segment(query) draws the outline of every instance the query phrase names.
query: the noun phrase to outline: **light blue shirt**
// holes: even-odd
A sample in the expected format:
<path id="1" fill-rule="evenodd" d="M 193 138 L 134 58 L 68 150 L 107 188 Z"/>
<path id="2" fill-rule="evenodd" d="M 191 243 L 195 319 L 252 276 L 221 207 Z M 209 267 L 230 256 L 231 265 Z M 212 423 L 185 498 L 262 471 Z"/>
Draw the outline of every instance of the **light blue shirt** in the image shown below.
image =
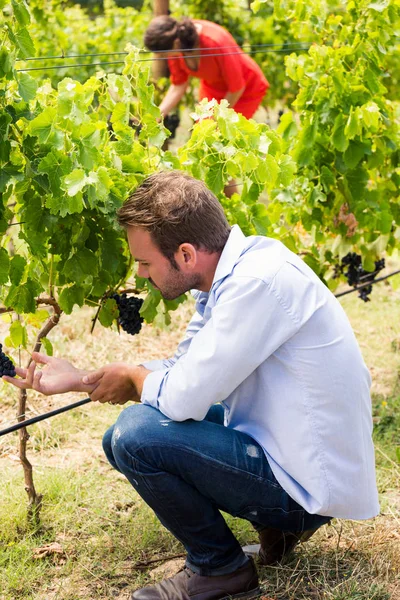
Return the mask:
<path id="1" fill-rule="evenodd" d="M 363 519 L 375 516 L 379 511 L 375 474 L 370 392 L 370 377 L 346 314 L 334 296 L 305 263 L 277 240 L 259 236 L 245 237 L 238 226 L 234 226 L 219 260 L 210 293 L 195 291 L 196 311 L 173 358 L 144 364 L 152 371 L 145 379 L 141 401 L 155 407 L 174 421 L 203 420 L 213 403 L 221 402 L 225 410 L 225 426 L 247 433 L 262 446 L 275 477 L 291 497 L 310 513 L 342 518 Z"/>

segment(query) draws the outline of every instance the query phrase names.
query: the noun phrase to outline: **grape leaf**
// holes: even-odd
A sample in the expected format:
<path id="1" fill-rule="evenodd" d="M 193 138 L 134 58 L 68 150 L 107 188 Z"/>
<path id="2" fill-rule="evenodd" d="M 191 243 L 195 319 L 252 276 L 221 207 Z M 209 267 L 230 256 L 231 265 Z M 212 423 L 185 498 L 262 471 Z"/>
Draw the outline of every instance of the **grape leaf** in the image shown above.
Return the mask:
<path id="1" fill-rule="evenodd" d="M 44 144 L 48 141 L 51 134 L 53 130 L 53 124 L 55 120 L 56 116 L 56 109 L 53 107 L 48 107 L 46 109 L 30 122 L 27 128 L 27 133 L 33 136 L 38 137 L 40 143 Z"/>
<path id="2" fill-rule="evenodd" d="M 18 56 L 22 58 L 26 58 L 34 56 L 36 53 L 35 47 L 31 37 L 26 27 L 23 27 L 13 32 L 9 27 L 8 32 L 11 41 L 14 43 L 18 50 Z"/>
<path id="3" fill-rule="evenodd" d="M 34 99 L 36 94 L 37 88 L 37 84 L 35 80 L 26 73 L 20 73 L 18 76 L 18 89 L 19 93 L 23 99 L 27 102 Z"/>
<path id="4" fill-rule="evenodd" d="M 13 347 L 17 348 L 21 346 L 25 348 L 27 347 L 27 338 L 28 340 L 26 328 L 23 326 L 19 320 L 15 320 L 11 325 L 9 330 L 9 334 Z"/>
<path id="5" fill-rule="evenodd" d="M 4 248 L 0 248 L 0 284 L 4 284 L 8 282 L 9 271 L 10 267 L 10 262 L 9 257 L 7 252 Z"/>
<path id="6" fill-rule="evenodd" d="M 343 157 L 346 165 L 351 169 L 353 169 L 357 166 L 360 161 L 364 156 L 366 148 L 364 144 L 355 141 L 351 141 L 347 149 L 344 153 Z"/>
<path id="7" fill-rule="evenodd" d="M 118 318 L 119 312 L 117 304 L 115 300 L 109 297 L 102 305 L 99 314 L 99 320 L 101 324 L 105 327 L 110 327 L 114 321 Z"/>
<path id="8" fill-rule="evenodd" d="M 62 194 L 61 189 L 62 178 L 71 172 L 72 162 L 70 158 L 60 151 L 53 149 L 39 162 L 38 171 L 41 173 L 45 173 L 48 177 L 51 191 L 54 196 L 58 197 Z"/>
<path id="9" fill-rule="evenodd" d="M 33 313 L 36 309 L 36 305 L 35 298 L 37 297 L 41 290 L 39 283 L 29 278 L 28 279 L 23 286 L 18 286 L 12 285 L 9 290 L 8 294 L 4 301 L 6 307 L 14 309 L 18 314 L 27 313 Z"/>
<path id="10" fill-rule="evenodd" d="M 24 0 L 10 0 L 13 8 L 14 15 L 18 23 L 23 26 L 30 24 L 30 16 L 28 8 Z"/>
<path id="11" fill-rule="evenodd" d="M 98 264 L 96 256 L 93 252 L 86 248 L 83 248 L 69 258 L 66 262 L 61 272 L 72 282 L 83 283 L 88 276 L 95 276 L 98 270 Z"/>
<path id="12" fill-rule="evenodd" d="M 78 286 L 74 285 L 73 286 L 64 288 L 59 295 L 58 300 L 59 305 L 62 310 L 67 314 L 71 314 L 73 309 L 74 305 L 82 306 L 84 303 L 84 292 L 82 288 Z"/>
<path id="13" fill-rule="evenodd" d="M 336 120 L 332 133 L 332 142 L 334 146 L 338 151 L 343 152 L 348 148 L 349 141 L 344 132 L 345 126 L 342 115 L 339 115 Z"/>
<path id="14" fill-rule="evenodd" d="M 4 45 L 0 50 L 0 77 L 6 77 L 11 76 L 13 69 L 13 56 Z"/>
<path id="15" fill-rule="evenodd" d="M 47 337 L 42 337 L 40 340 L 48 356 L 53 356 L 53 347 L 50 341 Z"/>
<path id="16" fill-rule="evenodd" d="M 69 196 L 74 196 L 79 192 L 86 186 L 88 182 L 87 177 L 84 170 L 80 169 L 74 169 L 69 175 L 65 176 L 62 184 L 62 188 L 67 192 Z"/>
<path id="17" fill-rule="evenodd" d="M 147 295 L 140 309 L 140 314 L 146 322 L 153 322 L 157 315 L 157 307 L 161 301 L 162 297 L 159 291 L 154 289 L 150 284 L 149 286 L 149 290 Z"/>
<path id="18" fill-rule="evenodd" d="M 27 263 L 25 258 L 20 255 L 14 255 L 10 262 L 10 279 L 11 283 L 15 285 L 19 285 L 23 276 L 24 271 Z"/>

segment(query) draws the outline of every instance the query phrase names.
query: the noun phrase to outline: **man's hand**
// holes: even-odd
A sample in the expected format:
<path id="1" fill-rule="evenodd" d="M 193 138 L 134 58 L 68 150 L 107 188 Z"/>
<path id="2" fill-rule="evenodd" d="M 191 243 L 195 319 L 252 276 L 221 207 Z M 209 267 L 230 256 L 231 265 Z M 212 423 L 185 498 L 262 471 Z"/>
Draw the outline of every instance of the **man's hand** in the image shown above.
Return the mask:
<path id="1" fill-rule="evenodd" d="M 70 363 L 66 360 L 48 356 L 40 353 L 34 352 L 32 355 L 32 361 L 28 369 L 21 368 L 16 366 L 15 370 L 20 379 L 7 376 L 3 376 L 2 379 L 21 389 L 33 389 L 45 395 L 52 395 L 75 391 L 80 392 L 85 392 L 89 394 L 95 389 L 96 385 L 86 385 L 82 383 L 82 377 L 87 374 L 87 371 L 77 369 Z M 37 364 L 45 365 L 43 369 L 37 369 Z"/>
<path id="2" fill-rule="evenodd" d="M 97 401 L 101 403 L 124 404 L 130 400 L 139 402 L 141 395 L 144 381 L 150 371 L 141 366 L 135 366 L 121 362 L 107 365 L 90 374 L 85 375 L 82 379 L 82 384 L 93 386 L 94 390 L 90 395 L 92 401 Z"/>

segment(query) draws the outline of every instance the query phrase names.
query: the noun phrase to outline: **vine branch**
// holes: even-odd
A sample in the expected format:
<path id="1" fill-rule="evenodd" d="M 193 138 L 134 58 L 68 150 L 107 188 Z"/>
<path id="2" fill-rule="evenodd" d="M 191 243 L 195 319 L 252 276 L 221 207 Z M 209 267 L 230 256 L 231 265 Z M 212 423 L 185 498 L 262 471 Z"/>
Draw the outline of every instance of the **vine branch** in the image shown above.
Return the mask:
<path id="1" fill-rule="evenodd" d="M 48 305 L 54 307 L 57 314 L 57 310 L 61 316 L 61 310 L 56 300 L 52 297 L 48 296 L 49 297 L 39 297 L 35 299 L 35 301 L 37 306 L 44 305 Z M 0 307 L 0 314 L 2 314 L 10 312 L 18 312 L 12 307 Z M 45 337 L 45 335 L 40 336 Z M 40 331 L 39 334 L 40 335 Z"/>
<path id="2" fill-rule="evenodd" d="M 32 465 L 28 459 L 26 451 L 29 435 L 25 426 L 19 430 L 19 457 L 23 467 L 24 473 L 25 489 L 27 493 L 29 502 L 28 505 L 28 520 L 32 525 L 37 526 L 39 522 L 39 516 L 42 500 L 42 495 L 37 493 L 34 485 Z M 49 297 L 47 298 L 38 298 L 39 304 L 47 304 L 52 306 L 53 313 L 49 317 L 40 330 L 36 338 L 34 349 L 35 353 L 39 351 L 42 344 L 41 340 L 48 335 L 51 330 L 58 324 L 62 312 L 58 304 L 54 298 Z M 25 421 L 27 394 L 27 390 L 20 390 L 18 406 L 17 421 L 21 422 Z M 26 366 L 27 369 L 32 361 L 31 355 Z"/>

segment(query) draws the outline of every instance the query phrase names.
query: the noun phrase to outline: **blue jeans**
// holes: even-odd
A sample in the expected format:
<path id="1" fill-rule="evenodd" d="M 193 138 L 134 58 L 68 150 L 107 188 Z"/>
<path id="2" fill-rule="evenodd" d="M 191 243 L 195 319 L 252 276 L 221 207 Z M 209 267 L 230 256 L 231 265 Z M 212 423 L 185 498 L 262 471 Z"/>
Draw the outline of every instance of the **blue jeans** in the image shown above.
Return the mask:
<path id="1" fill-rule="evenodd" d="M 124 475 L 143 499 L 154 511 L 161 522 L 184 546 L 187 552 L 187 567 L 204 576 L 226 574 L 242 566 L 247 560 L 240 545 L 227 525 L 220 511 L 251 521 L 256 528 L 270 527 L 295 532 L 316 528 L 329 521 L 328 517 L 309 514 L 286 493 L 275 478 L 263 451 L 256 441 L 246 434 L 223 426 L 223 406 L 214 404 L 203 421 L 174 422 L 152 407 L 140 404 L 130 406 L 121 413 L 115 425 L 109 428 L 103 438 L 104 451 L 112 466 Z"/>

